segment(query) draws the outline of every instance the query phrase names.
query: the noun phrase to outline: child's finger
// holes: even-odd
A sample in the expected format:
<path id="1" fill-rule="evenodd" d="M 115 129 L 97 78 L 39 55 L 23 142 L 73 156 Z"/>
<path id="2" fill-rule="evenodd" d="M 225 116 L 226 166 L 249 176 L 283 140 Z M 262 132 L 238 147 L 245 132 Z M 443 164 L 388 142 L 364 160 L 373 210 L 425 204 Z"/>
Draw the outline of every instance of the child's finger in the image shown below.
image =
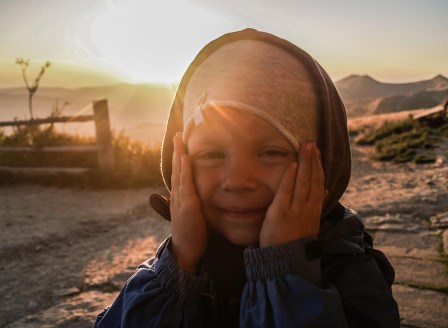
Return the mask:
<path id="1" fill-rule="evenodd" d="M 288 166 L 281 180 L 277 191 L 272 202 L 272 206 L 277 209 L 288 209 L 290 206 L 294 192 L 295 176 L 296 178 L 298 162 L 292 161 Z"/>
<path id="2" fill-rule="evenodd" d="M 319 154 L 318 150 L 314 148 L 312 152 L 311 182 L 310 189 L 308 196 L 308 200 L 314 204 L 319 204 L 323 202 L 324 196 L 324 180 L 323 171 L 321 163 L 319 159 Z"/>
<path id="3" fill-rule="evenodd" d="M 325 179 L 324 172 L 323 168 L 322 161 L 321 153 L 319 149 L 316 149 L 317 153 L 318 164 L 319 166 L 319 170 L 323 185 L 325 183 Z M 328 193 L 328 192 L 326 189 L 325 191 Z"/>
<path id="4" fill-rule="evenodd" d="M 181 166 L 179 186 L 179 197 L 184 201 L 190 200 L 195 197 L 195 191 L 192 174 L 191 164 L 191 160 L 189 156 L 185 154 L 182 154 L 181 159 Z"/>
<path id="5" fill-rule="evenodd" d="M 299 160 L 299 167 L 295 183 L 294 201 L 293 203 L 297 206 L 301 207 L 307 199 L 308 197 L 311 181 L 311 161 L 312 159 L 311 154 L 313 146 L 313 143 L 307 142 L 301 146 Z"/>
<path id="6" fill-rule="evenodd" d="M 177 204 L 177 203 L 179 184 L 181 165 L 181 151 L 179 143 L 180 136 L 178 132 L 173 139 L 174 147 L 173 155 L 172 160 L 172 164 L 171 187 L 171 201 L 173 204 Z"/>

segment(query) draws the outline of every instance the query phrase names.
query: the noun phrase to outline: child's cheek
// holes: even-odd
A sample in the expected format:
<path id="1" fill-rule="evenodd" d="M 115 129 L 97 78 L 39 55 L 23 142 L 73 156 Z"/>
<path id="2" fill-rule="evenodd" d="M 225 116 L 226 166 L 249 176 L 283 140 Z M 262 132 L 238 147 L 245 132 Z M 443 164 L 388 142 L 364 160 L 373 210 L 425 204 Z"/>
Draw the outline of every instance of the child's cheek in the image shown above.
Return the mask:
<path id="1" fill-rule="evenodd" d="M 200 185 L 200 172 L 198 169 L 197 165 L 194 164 L 194 161 L 192 164 L 192 180 L 194 185 L 197 192 L 198 193 L 199 193 Z"/>
<path id="2" fill-rule="evenodd" d="M 206 201 L 205 197 L 212 192 L 211 187 L 211 181 L 212 177 L 207 172 L 208 170 L 198 165 L 193 164 L 192 169 L 192 180 L 201 203 Z"/>
<path id="3" fill-rule="evenodd" d="M 287 169 L 291 161 L 283 165 L 278 166 L 275 170 L 271 170 L 271 175 L 269 185 L 274 195 L 275 194 L 276 194 L 279 188 L 280 184 Z"/>

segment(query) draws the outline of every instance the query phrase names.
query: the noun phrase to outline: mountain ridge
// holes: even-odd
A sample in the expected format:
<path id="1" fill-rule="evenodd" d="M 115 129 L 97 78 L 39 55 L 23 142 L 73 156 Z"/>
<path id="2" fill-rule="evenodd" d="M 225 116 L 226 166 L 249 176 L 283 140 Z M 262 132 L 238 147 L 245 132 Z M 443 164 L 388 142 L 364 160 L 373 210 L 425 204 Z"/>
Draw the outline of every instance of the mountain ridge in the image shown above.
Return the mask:
<path id="1" fill-rule="evenodd" d="M 398 83 L 389 83 L 381 82 L 368 75 L 352 75 L 335 82 L 335 84 L 344 101 L 363 100 L 370 98 L 374 98 L 390 96 L 405 95 L 421 91 L 439 91 L 448 88 L 448 78 L 440 74 L 439 74 L 431 79 L 414 82 Z"/>
<path id="2" fill-rule="evenodd" d="M 75 88 L 53 87 L 40 87 L 34 97 L 35 117 L 48 117 L 56 104 L 60 108 L 66 102 L 70 103 L 63 109 L 63 115 L 86 114 L 91 110 L 90 104 L 95 100 L 106 98 L 109 104 L 111 124 L 114 131 L 124 130 L 131 137 L 142 140 L 161 140 L 164 127 L 176 88 L 176 84 L 148 83 L 133 84 L 121 83 L 116 83 L 103 86 L 98 86 Z M 432 107 L 441 103 L 448 96 L 448 78 L 439 74 L 431 79 L 414 82 L 400 83 L 387 83 L 381 82 L 368 75 L 350 75 L 334 83 L 344 101 L 348 118 L 353 118 L 384 113 Z M 0 88 L 0 121 L 10 121 L 15 118 L 28 119 L 28 90 L 24 87 Z"/>
<path id="3" fill-rule="evenodd" d="M 400 83 L 385 83 L 377 80 L 368 75 L 351 75 L 334 83 L 344 101 L 348 117 L 350 118 L 416 109 L 433 107 L 441 103 L 448 95 L 448 78 L 440 74 L 431 79 L 414 82 Z"/>

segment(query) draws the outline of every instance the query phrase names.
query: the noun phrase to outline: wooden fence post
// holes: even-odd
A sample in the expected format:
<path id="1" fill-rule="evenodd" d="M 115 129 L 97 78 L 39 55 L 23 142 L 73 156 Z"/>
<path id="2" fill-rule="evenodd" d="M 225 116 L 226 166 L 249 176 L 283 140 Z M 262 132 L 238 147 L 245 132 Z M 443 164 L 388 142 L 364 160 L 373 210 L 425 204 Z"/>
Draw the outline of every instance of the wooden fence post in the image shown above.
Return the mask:
<path id="1" fill-rule="evenodd" d="M 107 99 L 101 99 L 93 102 L 94 120 L 95 121 L 96 139 L 98 148 L 98 161 L 100 169 L 110 169 L 113 167 L 115 158 L 114 157 L 114 153 L 112 145 L 112 136 L 110 126 L 108 107 Z"/>

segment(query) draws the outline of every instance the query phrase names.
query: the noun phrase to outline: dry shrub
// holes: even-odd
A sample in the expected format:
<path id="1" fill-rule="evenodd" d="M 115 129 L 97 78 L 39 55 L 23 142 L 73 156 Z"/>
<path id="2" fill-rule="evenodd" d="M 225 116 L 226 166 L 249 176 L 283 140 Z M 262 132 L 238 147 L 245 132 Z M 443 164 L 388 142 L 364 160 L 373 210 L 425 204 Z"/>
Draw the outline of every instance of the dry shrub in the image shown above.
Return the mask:
<path id="1" fill-rule="evenodd" d="M 92 137 L 86 137 L 59 132 L 50 126 L 27 126 L 15 128 L 11 134 L 7 135 L 0 129 L 0 147 L 30 147 L 36 150 L 35 152 L 26 151 L 0 152 L 0 166 L 21 167 L 84 167 L 90 169 L 84 174 L 79 175 L 61 174 L 49 176 L 26 176 L 12 175 L 5 172 L 0 173 L 0 179 L 1 183 L 29 182 L 61 186 L 72 186 L 86 188 L 118 188 L 139 187 L 162 184 L 159 166 L 160 156 L 160 147 L 150 147 L 142 142 L 130 139 L 122 131 L 117 136 L 113 135 L 113 147 L 115 158 L 115 162 L 112 168 L 108 170 L 103 170 L 98 168 L 97 154 L 90 152 L 77 153 L 65 151 L 47 153 L 38 151 L 41 147 L 56 146 L 87 145 L 94 145 L 96 140 Z"/>
<path id="2" fill-rule="evenodd" d="M 445 121 L 436 127 L 423 126 L 415 124 L 410 119 L 386 124 L 376 129 L 372 128 L 362 131 L 355 141 L 359 145 L 373 145 L 375 150 L 372 159 L 383 161 L 392 161 L 397 163 L 412 162 L 419 164 L 436 162 L 437 157 L 434 151 L 438 141 L 442 138 L 448 137 L 448 122 Z"/>

